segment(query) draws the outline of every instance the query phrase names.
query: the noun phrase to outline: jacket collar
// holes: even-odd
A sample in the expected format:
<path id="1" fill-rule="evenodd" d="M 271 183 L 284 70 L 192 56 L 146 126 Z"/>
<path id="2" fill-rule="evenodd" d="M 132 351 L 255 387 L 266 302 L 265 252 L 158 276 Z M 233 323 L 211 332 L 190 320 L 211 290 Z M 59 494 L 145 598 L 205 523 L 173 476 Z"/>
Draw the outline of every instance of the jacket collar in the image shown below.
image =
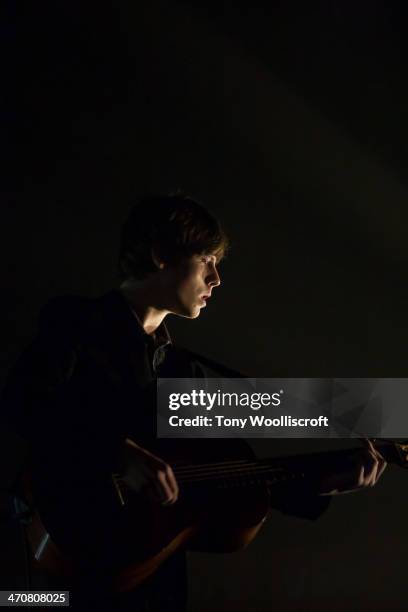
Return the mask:
<path id="1" fill-rule="evenodd" d="M 144 349 L 153 354 L 156 349 L 173 346 L 172 340 L 164 321 L 158 327 L 154 336 L 146 333 L 137 315 L 130 305 L 121 291 L 117 289 L 113 289 L 97 300 L 102 304 L 103 318 L 103 333 L 110 343 L 117 346 L 121 349 L 130 350 L 134 349 L 139 352 Z"/>
<path id="2" fill-rule="evenodd" d="M 160 347 L 164 347 L 172 343 L 172 341 L 169 333 L 167 327 L 163 321 L 160 325 L 156 330 L 154 334 L 148 335 L 144 330 L 141 322 L 136 312 L 132 307 L 127 301 L 125 297 L 124 300 L 135 318 L 140 330 L 141 330 L 142 336 L 147 336 L 146 342 L 151 343 L 155 348 Z"/>

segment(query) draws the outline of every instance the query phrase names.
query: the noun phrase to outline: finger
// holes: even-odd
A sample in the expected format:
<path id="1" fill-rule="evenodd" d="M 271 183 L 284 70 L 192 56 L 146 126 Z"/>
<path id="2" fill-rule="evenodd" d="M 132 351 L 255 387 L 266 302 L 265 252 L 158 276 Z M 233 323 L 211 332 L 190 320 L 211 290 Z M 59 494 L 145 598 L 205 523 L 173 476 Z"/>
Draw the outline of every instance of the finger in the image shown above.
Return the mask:
<path id="1" fill-rule="evenodd" d="M 387 466 L 387 461 L 380 455 L 378 471 L 377 472 L 377 483 Z"/>
<path id="2" fill-rule="evenodd" d="M 378 452 L 377 451 L 373 442 L 373 441 L 367 438 L 362 438 L 361 441 L 363 444 L 367 449 L 368 450 L 374 453 L 374 454 Z"/>
<path id="3" fill-rule="evenodd" d="M 170 497 L 160 477 L 160 470 L 157 470 L 150 473 L 147 484 L 147 491 L 151 500 L 161 503 L 167 503 Z"/>
<path id="4" fill-rule="evenodd" d="M 363 464 L 359 466 L 359 470 L 357 484 L 358 488 L 365 488 L 373 485 L 374 481 L 375 474 L 374 470 L 376 470 L 376 463 L 373 463 L 372 457 L 371 460 L 367 460 L 363 462 Z"/>
<path id="5" fill-rule="evenodd" d="M 382 471 L 384 471 L 384 470 L 387 466 L 388 465 L 387 461 L 383 455 L 380 455 L 380 462 L 382 465 L 382 469 L 383 467 Z"/>
<path id="6" fill-rule="evenodd" d="M 176 502 L 178 498 L 179 490 L 178 484 L 175 477 L 174 473 L 172 469 L 169 465 L 165 465 L 160 475 L 160 480 L 167 493 L 167 498 L 164 503 L 172 504 Z"/>
<path id="7" fill-rule="evenodd" d="M 365 467 L 365 486 L 369 487 L 369 486 L 373 487 L 376 483 L 379 466 L 379 461 L 376 454 L 373 451 L 369 450 L 367 460 Z"/>
<path id="8" fill-rule="evenodd" d="M 176 478 L 172 469 L 171 466 L 167 466 L 167 472 L 166 470 L 167 480 L 173 493 L 174 500 L 175 502 L 178 498 L 179 492 L 179 487 Z"/>
<path id="9" fill-rule="evenodd" d="M 375 452 L 377 457 L 381 464 L 384 463 L 386 464 L 387 463 L 384 457 L 378 449 L 376 447 Z"/>
<path id="10" fill-rule="evenodd" d="M 152 483 L 152 489 L 154 493 L 155 501 L 163 505 L 169 505 L 173 499 L 170 494 L 162 484 L 160 481 L 156 481 Z"/>
<path id="11" fill-rule="evenodd" d="M 367 486 L 371 487 L 375 485 L 377 480 L 378 468 L 379 463 L 376 461 L 368 475 L 367 482 Z"/>
<path id="12" fill-rule="evenodd" d="M 371 451 L 374 452 L 376 458 L 378 462 L 376 478 L 376 482 L 377 482 L 387 466 L 387 462 L 381 453 L 374 445 L 375 440 L 371 441 L 372 440 L 367 440 L 367 442 Z"/>
<path id="13" fill-rule="evenodd" d="M 379 469 L 378 468 L 376 479 L 376 483 L 378 482 L 383 473 L 387 466 L 387 464 L 385 461 L 384 465 L 383 463 Z"/>
<path id="14" fill-rule="evenodd" d="M 364 465 L 359 467 L 359 470 L 357 482 L 358 487 L 364 487 L 365 485 L 365 470 Z"/>
<path id="15" fill-rule="evenodd" d="M 163 505 L 168 505 L 174 503 L 176 500 L 174 492 L 168 481 L 167 472 L 167 468 L 158 470 L 157 481 L 160 498 L 160 500 Z"/>

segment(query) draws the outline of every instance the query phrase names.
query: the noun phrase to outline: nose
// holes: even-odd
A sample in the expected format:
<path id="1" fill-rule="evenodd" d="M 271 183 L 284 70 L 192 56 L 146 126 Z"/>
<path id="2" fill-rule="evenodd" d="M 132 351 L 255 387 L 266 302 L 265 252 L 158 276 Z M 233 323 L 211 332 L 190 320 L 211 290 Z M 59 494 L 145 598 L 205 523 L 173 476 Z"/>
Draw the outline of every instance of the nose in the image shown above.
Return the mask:
<path id="1" fill-rule="evenodd" d="M 213 264 L 211 271 L 208 275 L 206 279 L 207 284 L 212 287 L 218 286 L 221 284 L 221 280 L 215 264 Z"/>

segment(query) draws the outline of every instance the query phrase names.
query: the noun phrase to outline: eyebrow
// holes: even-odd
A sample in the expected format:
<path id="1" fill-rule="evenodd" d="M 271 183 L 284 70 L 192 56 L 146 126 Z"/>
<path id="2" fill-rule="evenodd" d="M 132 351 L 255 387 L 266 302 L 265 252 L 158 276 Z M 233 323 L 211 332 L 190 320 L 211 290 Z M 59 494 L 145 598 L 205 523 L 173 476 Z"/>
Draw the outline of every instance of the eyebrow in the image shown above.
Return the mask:
<path id="1" fill-rule="evenodd" d="M 197 256 L 202 257 L 208 257 L 215 258 L 215 263 L 217 264 L 221 263 L 220 262 L 223 258 L 223 254 L 219 255 L 217 255 L 214 253 L 202 253 Z"/>

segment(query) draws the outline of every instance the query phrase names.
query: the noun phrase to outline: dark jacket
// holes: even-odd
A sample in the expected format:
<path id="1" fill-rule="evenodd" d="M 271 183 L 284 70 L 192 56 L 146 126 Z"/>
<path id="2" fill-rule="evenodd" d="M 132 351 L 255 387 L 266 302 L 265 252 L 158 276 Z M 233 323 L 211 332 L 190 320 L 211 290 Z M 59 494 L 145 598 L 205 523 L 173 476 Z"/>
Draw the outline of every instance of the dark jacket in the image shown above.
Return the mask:
<path id="1" fill-rule="evenodd" d="M 14 430 L 27 440 L 30 446 L 35 488 L 39 499 L 45 494 L 49 505 L 43 509 L 43 519 L 52 537 L 63 547 L 70 549 L 82 546 L 77 526 L 100 523 L 100 534 L 106 526 L 106 519 L 116 512 L 113 501 L 103 514 L 95 501 L 98 497 L 84 494 L 94 487 L 105 487 L 112 473 L 120 470 L 120 452 L 125 438 L 130 437 L 142 446 L 153 448 L 156 432 L 156 413 L 155 400 L 157 375 L 177 377 L 192 377 L 205 374 L 205 366 L 187 352 L 172 345 L 157 349 L 139 324 L 119 291 L 113 290 L 99 298 L 64 297 L 52 299 L 41 311 L 38 333 L 30 347 L 23 353 L 10 375 L 3 394 L 2 416 Z M 314 519 L 328 506 L 327 498 L 318 497 L 306 489 L 296 491 L 283 491 L 274 500 L 274 506 L 283 512 Z M 71 528 L 62 533 L 53 522 L 54 510 L 70 517 Z M 199 440 L 201 444 L 221 445 L 223 440 Z M 83 487 L 84 495 L 80 502 L 72 494 Z M 97 552 L 100 539 L 96 536 L 93 543 Z M 108 543 L 104 533 L 104 550 Z"/>

